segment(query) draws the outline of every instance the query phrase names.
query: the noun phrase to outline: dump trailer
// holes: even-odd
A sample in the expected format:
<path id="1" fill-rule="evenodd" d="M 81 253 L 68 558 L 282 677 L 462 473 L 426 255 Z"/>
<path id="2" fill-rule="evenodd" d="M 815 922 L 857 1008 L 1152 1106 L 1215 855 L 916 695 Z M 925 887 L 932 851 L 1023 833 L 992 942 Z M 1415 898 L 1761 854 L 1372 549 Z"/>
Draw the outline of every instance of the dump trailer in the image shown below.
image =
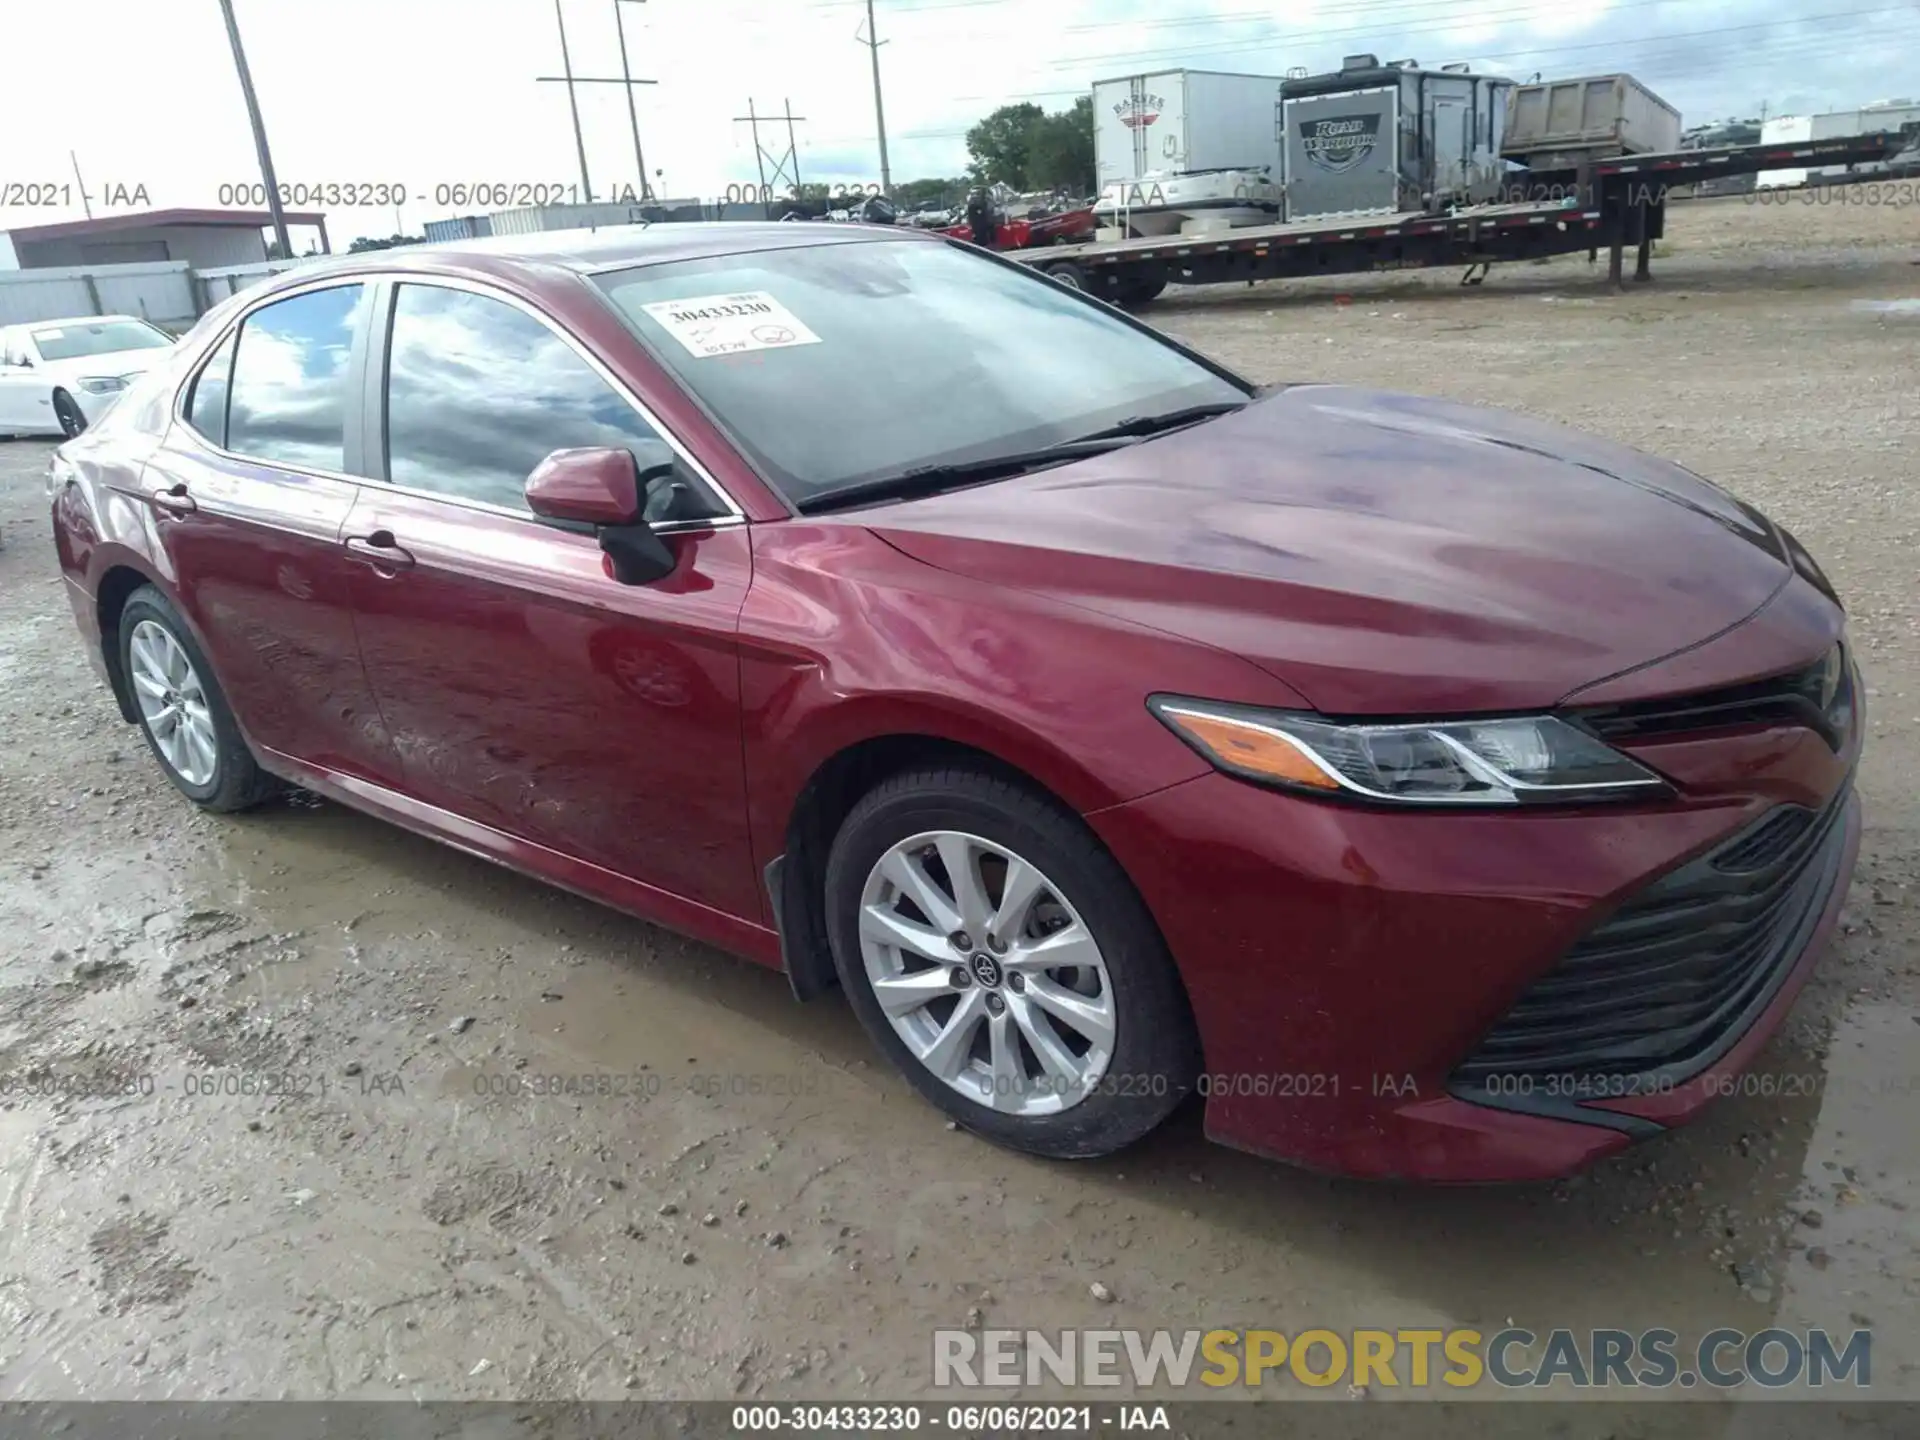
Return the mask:
<path id="1" fill-rule="evenodd" d="M 1501 154 L 1528 169 L 1570 169 L 1582 158 L 1595 159 L 1634 154 L 1663 153 L 1682 148 L 1681 113 L 1629 74 L 1615 74 L 1536 83 L 1518 87 L 1512 96 Z"/>
<path id="2" fill-rule="evenodd" d="M 1668 194 L 1687 186 L 1780 168 L 1873 163 L 1899 153 L 1909 138 L 1895 131 L 1784 145 L 1766 144 L 1689 149 L 1579 161 L 1569 168 L 1528 172 L 1513 188 L 1527 197 L 1516 201 L 1461 207 L 1444 214 L 1409 212 L 1385 216 L 1317 218 L 1196 235 L 1172 235 L 1022 250 L 1007 255 L 1070 286 L 1121 304 L 1145 304 L 1171 285 L 1204 285 L 1450 265 L 1466 267 L 1461 283 L 1479 283 L 1493 263 L 1608 250 L 1610 280 L 1621 283 L 1624 249 L 1638 249 L 1636 280 L 1650 279 L 1651 245 L 1663 232 Z"/>

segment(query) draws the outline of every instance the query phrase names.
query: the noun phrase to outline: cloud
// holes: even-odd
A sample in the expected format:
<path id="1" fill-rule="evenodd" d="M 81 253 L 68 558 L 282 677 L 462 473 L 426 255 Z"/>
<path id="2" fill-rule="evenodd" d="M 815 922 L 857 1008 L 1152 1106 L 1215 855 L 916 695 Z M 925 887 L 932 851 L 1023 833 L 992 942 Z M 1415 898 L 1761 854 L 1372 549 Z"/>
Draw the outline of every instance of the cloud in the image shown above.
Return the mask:
<path id="1" fill-rule="evenodd" d="M 893 178 L 958 172 L 968 126 L 999 104 L 1024 99 L 1063 109 L 1096 78 L 1174 66 L 1278 74 L 1293 66 L 1325 71 L 1353 51 L 1433 63 L 1465 59 L 1520 78 L 1631 71 L 1695 121 L 1758 113 L 1836 109 L 1916 90 L 1911 61 L 1920 51 L 1920 7 L 1897 0 L 1316 0 L 1284 7 L 1244 0 L 876 0 Z M 374 181 L 408 186 L 405 228 L 461 211 L 444 185 L 507 181 L 580 189 L 580 166 L 564 87 L 535 80 L 561 70 L 552 0 L 330 0 L 323 10 L 278 0 L 235 0 L 282 182 L 293 184 Z M 64 0 L 60 6 L 12 6 L 0 55 L 0 88 L 12 112 L 44 119 L 7 133 L 7 178 L 65 179 L 72 147 L 95 194 L 111 183 L 146 183 L 155 206 L 214 206 L 221 185 L 258 180 L 257 165 L 217 6 L 156 6 L 149 0 Z M 879 179 L 879 159 L 862 0 L 648 0 L 623 7 L 632 73 L 658 82 L 634 94 L 647 160 L 670 194 L 715 197 L 758 176 L 746 105 L 776 113 L 792 102 L 802 178 L 843 184 Z M 589 172 L 596 196 L 639 179 L 627 106 L 618 85 L 591 84 L 577 92 Z M 621 71 L 613 0 L 562 0 L 575 72 L 605 78 Z M 333 212 L 333 242 L 395 229 L 391 208 Z M 0 227 L 80 217 L 78 203 L 50 211 L 0 213 Z M 760 129 L 768 149 L 785 150 L 784 121 Z M 74 34 L 104 38 L 76 49 Z"/>

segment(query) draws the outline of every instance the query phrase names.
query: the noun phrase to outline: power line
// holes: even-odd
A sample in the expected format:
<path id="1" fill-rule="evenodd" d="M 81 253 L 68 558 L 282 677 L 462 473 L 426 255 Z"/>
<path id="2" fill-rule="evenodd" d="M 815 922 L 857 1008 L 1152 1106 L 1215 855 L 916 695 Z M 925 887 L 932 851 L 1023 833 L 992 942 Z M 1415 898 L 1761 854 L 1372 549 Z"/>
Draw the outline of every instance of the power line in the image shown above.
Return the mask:
<path id="1" fill-rule="evenodd" d="M 1762 37 L 1743 45 L 1740 60 L 1718 66 L 1713 73 L 1715 79 L 1777 70 L 1780 58 L 1848 54 L 1858 51 L 1859 35 L 1848 33 L 1807 40 L 1797 36 Z M 1696 47 L 1661 47 L 1660 42 L 1675 37 L 1655 35 L 1608 43 L 1635 54 L 1619 63 L 1646 74 L 1681 74 L 1683 69 L 1697 71 L 1698 52 Z M 1087 86 L 1060 90 L 1003 95 L 959 97 L 1008 103 L 1087 93 Z M 967 128 L 907 131 L 895 138 L 916 142 L 965 138 Z M 1875 27 L 1877 38 L 1912 36 L 1920 40 L 1920 31 Z M 837 143 L 857 138 L 850 136 L 816 137 L 816 143 Z M 1509 58 L 1541 52 L 1514 52 Z M 1920 22 L 1920 14 L 1910 18 Z"/>
<path id="2" fill-rule="evenodd" d="M 793 115 L 789 101 L 783 101 L 783 117 L 759 116 L 754 103 L 750 97 L 747 115 L 734 117 L 735 123 L 749 123 L 751 127 L 762 196 L 768 218 L 772 219 L 772 196 L 784 179 L 797 197 L 800 193 L 800 180 L 794 126 L 805 121 L 806 117 Z M 783 154 L 777 156 L 765 147 L 760 138 L 760 124 L 764 121 L 770 122 L 777 118 L 784 118 L 787 132 L 787 146 Z M 774 165 L 772 181 L 768 179 L 766 167 L 770 161 Z"/>
<path id="3" fill-rule="evenodd" d="M 1645 37 L 1655 39 L 1711 37 L 1853 17 L 1911 13 L 1909 5 L 1882 8 L 1833 12 L 1739 25 Z M 1562 45 L 1538 46 L 1502 54 L 1476 56 L 1482 61 L 1540 54 L 1612 48 L 1623 42 L 1597 41 Z M 1301 40 L 1351 39 L 1375 35 L 1397 36 L 1406 32 L 1403 27 L 1364 27 L 1307 33 Z M 1249 48 L 1248 40 L 1231 44 L 1182 49 L 1162 58 L 1170 62 L 1177 58 L 1242 52 Z M 1110 60 L 1130 60 L 1142 53 L 1136 50 L 1070 57 L 1051 63 L 1057 69 Z M 1659 0 L 1627 0 L 1613 9 L 1655 3 Z M 1539 12 L 1514 12 L 1512 19 Z"/>

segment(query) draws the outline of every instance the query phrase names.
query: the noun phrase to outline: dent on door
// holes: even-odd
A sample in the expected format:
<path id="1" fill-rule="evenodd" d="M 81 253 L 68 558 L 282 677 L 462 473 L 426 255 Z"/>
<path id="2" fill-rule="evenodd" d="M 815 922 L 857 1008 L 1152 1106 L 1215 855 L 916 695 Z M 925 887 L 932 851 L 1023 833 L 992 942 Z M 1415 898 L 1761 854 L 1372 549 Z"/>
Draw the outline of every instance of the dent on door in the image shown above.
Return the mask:
<path id="1" fill-rule="evenodd" d="M 758 916 L 759 902 L 747 834 L 740 736 L 736 624 L 751 573 L 745 526 L 673 536 L 675 573 L 646 587 L 623 585 L 610 577 L 594 537 L 491 511 L 397 492 L 368 492 L 356 504 L 345 530 L 352 537 L 386 536 L 413 561 L 397 571 L 368 555 L 353 576 L 356 621 L 367 671 L 415 794 L 454 813 L 738 916 Z"/>
<path id="2" fill-rule="evenodd" d="M 339 532 L 358 488 L 347 481 L 288 471 L 168 445 L 152 456 L 140 481 L 152 509 L 155 538 L 167 553 L 181 604 L 198 630 L 228 700 L 254 744 L 333 770 L 391 784 L 399 766 L 361 666 L 345 563 L 339 551 Z"/>

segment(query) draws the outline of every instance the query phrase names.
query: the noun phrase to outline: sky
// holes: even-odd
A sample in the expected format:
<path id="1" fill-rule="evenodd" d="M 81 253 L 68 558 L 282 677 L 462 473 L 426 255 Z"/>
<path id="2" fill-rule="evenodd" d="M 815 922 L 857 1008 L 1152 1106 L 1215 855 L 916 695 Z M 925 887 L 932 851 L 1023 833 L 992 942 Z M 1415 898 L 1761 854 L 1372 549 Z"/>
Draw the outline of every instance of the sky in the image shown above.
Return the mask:
<path id="1" fill-rule="evenodd" d="M 1293 66 L 1326 71 L 1353 51 L 1436 64 L 1463 59 L 1519 80 L 1629 71 L 1681 110 L 1687 124 L 1761 113 L 1814 113 L 1920 93 L 1920 0 L 1112 0 L 875 0 L 893 180 L 961 172 L 966 128 L 999 104 L 1023 100 L 1063 109 L 1095 79 L 1172 66 L 1280 75 Z M 493 205 L 455 204 L 438 187 L 461 184 L 537 184 L 579 199 L 580 169 L 564 86 L 538 80 L 562 70 L 555 0 L 233 0 L 281 184 L 404 187 L 405 203 L 329 210 L 333 246 Z M 224 187 L 260 180 L 218 0 L 0 0 L 0 228 L 82 218 L 70 150 L 99 214 L 130 198 L 134 208 L 219 207 Z M 758 177 L 748 110 L 795 113 L 800 179 L 853 185 L 880 179 L 864 0 L 628 0 L 621 5 L 633 75 L 658 82 L 634 92 L 645 157 L 659 194 L 715 199 Z M 620 85 L 593 84 L 577 88 L 593 197 L 639 185 L 629 118 Z M 614 0 L 559 0 L 576 75 L 619 76 Z M 783 160 L 786 126 L 761 126 L 762 143 Z"/>

